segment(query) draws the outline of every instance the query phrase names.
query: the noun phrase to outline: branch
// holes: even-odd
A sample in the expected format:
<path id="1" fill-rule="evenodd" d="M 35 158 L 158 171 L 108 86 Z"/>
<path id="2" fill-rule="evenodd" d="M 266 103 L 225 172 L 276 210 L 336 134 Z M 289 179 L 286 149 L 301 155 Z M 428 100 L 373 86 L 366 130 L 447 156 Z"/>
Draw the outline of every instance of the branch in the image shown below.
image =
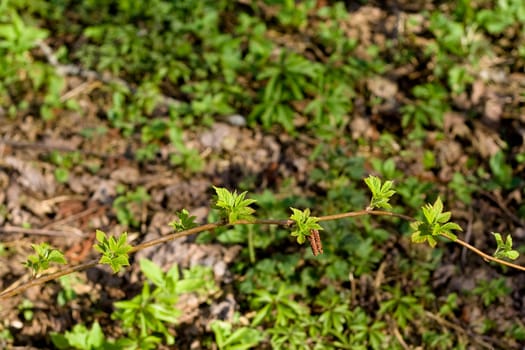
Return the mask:
<path id="1" fill-rule="evenodd" d="M 165 243 L 172 240 L 206 231 L 210 231 L 221 227 L 230 226 L 255 224 L 262 225 L 274 225 L 290 227 L 294 224 L 293 220 L 288 219 L 284 220 L 259 219 L 254 221 L 240 220 L 233 223 L 209 223 L 190 229 L 174 233 L 133 246 L 129 253 L 135 253 L 141 250 Z M 93 260 L 82 264 L 70 267 L 67 267 L 48 275 L 42 276 L 15 288 L 8 288 L 0 294 L 0 300 L 4 300 L 23 292 L 30 288 L 72 273 L 81 271 L 98 265 L 98 260 Z M 415 218 L 408 216 L 392 212 L 379 210 L 363 210 L 337 214 L 318 217 L 319 222 L 338 220 L 351 217 L 357 217 L 369 215 L 397 217 L 407 221 L 415 221 Z M 458 238 L 454 241 L 482 257 L 486 261 L 490 261 L 513 268 L 518 270 L 525 271 L 525 267 L 515 264 L 506 261 L 489 255 L 462 240 Z M 446 235 L 442 236 L 450 240 Z"/>

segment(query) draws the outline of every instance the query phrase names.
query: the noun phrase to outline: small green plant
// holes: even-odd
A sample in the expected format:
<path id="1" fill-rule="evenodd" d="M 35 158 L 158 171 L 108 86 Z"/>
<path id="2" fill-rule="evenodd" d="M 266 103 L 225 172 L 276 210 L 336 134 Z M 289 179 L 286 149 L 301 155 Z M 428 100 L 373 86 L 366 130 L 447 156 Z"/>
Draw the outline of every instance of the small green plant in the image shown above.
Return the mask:
<path id="1" fill-rule="evenodd" d="M 116 311 L 112 314 L 113 319 L 122 321 L 122 326 L 129 334 L 127 341 L 131 341 L 135 349 L 155 349 L 162 340 L 158 335 L 162 334 L 167 345 L 174 345 L 175 337 L 170 333 L 166 325 L 176 323 L 181 311 L 173 308 L 181 294 L 195 292 L 203 289 L 206 285 L 206 280 L 213 280 L 209 268 L 204 276 L 190 271 L 185 273 L 186 278 L 182 279 L 179 273 L 179 267 L 175 265 L 166 273 L 162 272 L 161 268 L 149 260 L 141 258 L 140 263 L 141 270 L 148 279 L 154 285 L 153 289 L 149 283 L 145 283 L 140 294 L 127 301 L 120 301 L 115 303 Z"/>
<path id="2" fill-rule="evenodd" d="M 29 109 L 29 103 L 21 98 L 25 93 L 15 94 L 9 93 L 15 89 L 19 89 L 25 85 L 24 91 L 29 87 L 37 91 L 41 89 L 45 91 L 49 82 L 57 77 L 49 67 L 38 62 L 34 62 L 29 53 L 40 41 L 45 39 L 49 35 L 48 31 L 27 24 L 15 9 L 9 6 L 2 4 L 0 24 L 0 105 L 5 106 L 11 106 L 7 112 L 14 117 L 18 111 Z"/>
<path id="3" fill-rule="evenodd" d="M 54 171 L 55 179 L 60 183 L 66 183 L 69 178 L 69 172 L 71 168 L 75 165 L 80 163 L 82 159 L 80 152 L 73 152 L 65 153 L 56 151 L 52 151 L 49 156 L 50 161 L 57 166 Z"/>
<path id="4" fill-rule="evenodd" d="M 518 342 L 522 342 L 525 341 L 525 327 L 521 324 L 518 323 L 511 326 L 507 331 L 508 334 L 512 337 Z"/>
<path id="5" fill-rule="evenodd" d="M 396 193 L 399 194 L 402 199 L 403 206 L 398 206 L 402 211 L 404 206 L 410 208 L 413 210 L 417 210 L 423 206 L 427 200 L 429 196 L 435 191 L 435 185 L 429 182 L 422 181 L 416 177 L 411 176 L 405 179 L 400 183 L 397 184 L 396 189 Z"/>
<path id="6" fill-rule="evenodd" d="M 282 283 L 281 284 L 276 293 L 266 290 L 261 289 L 254 292 L 255 296 L 251 300 L 252 305 L 255 310 L 258 310 L 252 321 L 252 326 L 256 326 L 260 324 L 264 321 L 275 321 L 275 325 L 280 326 L 286 326 L 292 320 L 304 314 L 308 311 L 304 306 L 293 300 L 294 290 Z"/>
<path id="7" fill-rule="evenodd" d="M 454 338 L 452 334 L 447 332 L 447 333 L 438 332 L 432 331 L 427 331 L 423 333 L 422 340 L 429 348 L 436 349 L 444 350 L 454 348 Z"/>
<path id="8" fill-rule="evenodd" d="M 128 253 L 131 249 L 131 247 L 127 242 L 127 233 L 124 233 L 117 238 L 112 236 L 108 238 L 105 232 L 96 229 L 96 238 L 98 242 L 93 248 L 102 254 L 102 256 L 99 261 L 100 264 L 105 264 L 109 265 L 115 273 L 119 272 L 123 266 L 129 266 L 129 260 Z"/>
<path id="9" fill-rule="evenodd" d="M 305 328 L 300 325 L 295 325 L 285 327 L 277 327 L 271 328 L 267 331 L 271 336 L 270 342 L 273 349 L 278 349 L 304 350 L 308 350 L 310 347 L 308 344 L 308 335 Z"/>
<path id="10" fill-rule="evenodd" d="M 96 321 L 92 323 L 91 329 L 86 328 L 86 326 L 82 324 L 75 325 L 71 331 L 67 331 L 63 334 L 57 333 L 55 332 L 51 333 L 51 339 L 54 345 L 59 349 L 95 350 L 104 349 L 115 349 L 115 347 L 111 347 L 110 343 L 106 341 L 105 336 L 98 322 Z"/>
<path id="11" fill-rule="evenodd" d="M 440 316 L 449 316 L 453 315 L 454 311 L 458 309 L 458 304 L 457 306 L 458 299 L 458 295 L 455 293 L 450 293 L 447 297 L 447 298 L 444 304 L 440 307 L 439 312 Z"/>
<path id="12" fill-rule="evenodd" d="M 382 177 L 387 178 L 395 179 L 403 177 L 403 173 L 396 169 L 395 159 L 389 158 L 385 160 L 377 158 L 371 159 L 371 162 L 375 171 L 379 173 Z"/>
<path id="13" fill-rule="evenodd" d="M 134 191 L 128 191 L 125 193 L 120 195 L 114 200 L 113 204 L 113 208 L 115 212 L 117 218 L 120 223 L 125 226 L 138 227 L 140 223 L 138 219 L 140 206 L 149 201 L 150 197 L 146 191 L 143 187 L 139 187 Z M 124 187 L 117 190 L 121 193 L 125 191 Z"/>
<path id="14" fill-rule="evenodd" d="M 173 346 L 175 339 L 166 326 L 176 324 L 180 311 L 174 308 L 180 294 L 195 292 L 208 293 L 216 290 L 210 269 L 197 266 L 189 270 L 183 271 L 184 278 L 179 277 L 178 266 L 173 266 L 166 274 L 157 266 L 149 260 L 143 258 L 140 262 L 141 270 L 148 280 L 144 285 L 141 293 L 130 300 L 116 302 L 112 318 L 121 322 L 125 331 L 125 335 L 115 340 L 107 339 L 97 321 L 93 323 L 91 329 L 82 324 L 75 325 L 73 329 L 62 334 L 58 333 L 51 333 L 51 339 L 54 345 L 60 349 L 98 350 L 103 349 L 155 349 L 163 342 L 162 335 L 166 344 Z M 151 281 L 155 287 L 149 286 Z M 229 346 L 224 349 L 231 349 Z"/>
<path id="15" fill-rule="evenodd" d="M 9 330 L 10 329 L 4 329 L 0 330 L 0 345 L 4 346 L 7 348 L 9 348 L 9 346 L 12 346 L 14 340 L 13 336 Z"/>
<path id="16" fill-rule="evenodd" d="M 443 117 L 448 108 L 448 105 L 446 101 L 447 96 L 446 91 L 441 85 L 430 83 L 422 85 L 419 85 L 413 88 L 412 92 L 416 100 L 407 105 L 403 106 L 401 110 L 403 114 L 402 121 L 402 127 L 414 126 L 414 135 L 419 137 L 422 132 L 422 127 L 433 126 L 442 127 L 443 123 Z"/>
<path id="17" fill-rule="evenodd" d="M 505 278 L 497 278 L 489 281 L 485 280 L 480 280 L 477 285 L 472 291 L 474 295 L 479 295 L 481 298 L 485 307 L 490 305 L 497 300 L 501 300 L 503 297 L 507 296 L 510 291 L 510 289 L 506 284 Z"/>
<path id="18" fill-rule="evenodd" d="M 78 276 L 74 274 L 70 275 L 63 276 L 58 280 L 61 286 L 62 287 L 57 296 L 57 301 L 58 305 L 63 306 L 77 297 L 77 295 L 73 287 L 76 283 L 77 284 L 81 283 L 81 280 L 77 277 Z"/>
<path id="19" fill-rule="evenodd" d="M 247 327 L 240 327 L 234 330 L 232 328 L 232 324 L 222 321 L 217 320 L 212 322 L 210 326 L 215 336 L 215 343 L 220 350 L 243 350 L 252 348 L 260 343 L 263 338 L 263 336 L 261 332 L 253 328 Z"/>
<path id="20" fill-rule="evenodd" d="M 347 302 L 341 302 L 340 296 L 336 294 L 333 288 L 327 288 L 317 301 L 317 303 L 325 311 L 319 316 L 318 320 L 321 325 L 321 334 L 326 335 L 334 333 L 343 333 L 346 324 L 349 323 L 353 316 L 352 314 L 351 307 Z"/>
<path id="21" fill-rule="evenodd" d="M 338 337 L 342 345 L 346 345 L 349 348 L 360 346 L 364 349 L 368 346 L 374 349 L 382 349 L 385 344 L 387 344 L 387 340 L 385 334 L 385 329 L 387 326 L 385 322 L 377 320 L 373 320 L 362 308 L 358 307 L 352 310 L 352 318 L 350 319 L 349 326 L 350 332 L 347 332 L 346 337 Z"/>
<path id="22" fill-rule="evenodd" d="M 388 286 L 384 289 L 392 295 L 385 301 L 380 304 L 379 314 L 382 315 L 387 314 L 392 315 L 401 328 L 406 328 L 408 322 L 414 320 L 417 316 L 422 314 L 423 309 L 417 298 L 411 295 L 403 295 L 400 286 L 398 285 L 392 287 Z"/>
<path id="23" fill-rule="evenodd" d="M 52 248 L 48 243 L 42 243 L 37 245 L 32 243 L 32 247 L 36 253 L 36 255 L 30 255 L 24 265 L 32 270 L 33 276 L 37 276 L 41 272 L 48 269 L 51 263 L 62 264 L 67 264 L 67 260 L 65 259 L 64 255 L 60 250 Z"/>
<path id="24" fill-rule="evenodd" d="M 489 158 L 489 163 L 491 171 L 494 176 L 493 183 L 488 185 L 492 188 L 494 184 L 508 190 L 514 186 L 513 171 L 512 166 L 506 163 L 504 152 L 499 151 Z"/>
<path id="25" fill-rule="evenodd" d="M 18 306 L 18 310 L 22 313 L 23 319 L 26 321 L 30 321 L 33 319 L 34 315 L 34 310 L 35 306 L 34 305 L 30 300 L 26 299 L 24 299 Z"/>
<path id="26" fill-rule="evenodd" d="M 459 172 L 455 172 L 453 176 L 449 186 L 454 192 L 455 196 L 462 202 L 466 204 L 470 204 L 472 200 L 472 194 L 475 190 L 475 187 L 470 183 L 469 179 Z"/>
<path id="27" fill-rule="evenodd" d="M 506 30 L 509 27 L 518 23 L 525 24 L 525 5 L 520 0 L 499 0 L 495 2 L 493 9 L 482 9 L 476 13 L 475 21 L 491 34 L 495 35 L 500 34 Z"/>
<path id="28" fill-rule="evenodd" d="M 250 120 L 260 120 L 264 127 L 268 128 L 274 123 L 280 124 L 289 132 L 295 131 L 294 120 L 295 113 L 289 104 L 293 101 L 302 100 L 305 96 L 306 90 L 314 88 L 312 82 L 319 73 L 322 67 L 298 54 L 282 51 L 277 62 L 272 62 L 263 68 L 257 76 L 257 80 L 263 80 L 267 81 L 264 89 L 261 103 L 255 106 L 250 116 Z"/>

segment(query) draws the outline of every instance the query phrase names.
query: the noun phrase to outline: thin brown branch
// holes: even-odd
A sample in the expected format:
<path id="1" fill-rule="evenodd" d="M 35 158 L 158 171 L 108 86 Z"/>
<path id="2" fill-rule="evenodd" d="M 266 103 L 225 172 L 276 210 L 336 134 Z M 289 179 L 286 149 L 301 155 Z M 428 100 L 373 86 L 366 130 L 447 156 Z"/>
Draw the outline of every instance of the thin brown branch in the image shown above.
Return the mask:
<path id="1" fill-rule="evenodd" d="M 133 247 L 130 251 L 130 253 L 134 253 L 141 250 L 163 243 L 179 238 L 218 228 L 225 225 L 223 224 L 206 224 L 190 229 L 178 232 L 171 234 L 155 239 L 145 242 Z"/>
<path id="2" fill-rule="evenodd" d="M 364 215 L 385 216 L 397 217 L 408 221 L 415 221 L 415 218 L 401 214 L 396 213 L 387 211 L 377 210 L 360 210 L 362 211 L 357 211 L 344 213 L 325 216 L 319 217 L 319 222 L 326 221 L 330 221 L 337 220 L 345 218 L 353 217 L 366 216 Z"/>
<path id="3" fill-rule="evenodd" d="M 43 276 L 32 280 L 20 286 L 13 289 L 9 288 L 0 293 L 0 300 L 6 299 L 16 295 L 32 287 L 36 286 L 72 273 L 85 270 L 98 265 L 98 259 L 74 266 L 67 267 L 59 270 L 54 273 Z"/>
<path id="4" fill-rule="evenodd" d="M 275 225 L 289 227 L 293 225 L 294 221 L 289 219 L 281 220 L 262 219 L 251 221 L 244 220 L 232 223 L 212 223 L 206 224 L 193 228 L 168 235 L 139 244 L 133 247 L 129 252 L 131 254 L 141 250 L 167 242 L 175 239 L 226 226 L 246 225 L 250 224 L 269 225 Z M 58 278 L 71 273 L 81 271 L 96 266 L 99 260 L 94 260 L 78 265 L 64 268 L 54 273 L 37 278 L 27 283 L 14 288 L 9 288 L 0 293 L 0 300 L 6 299 L 18 294 L 32 287 Z M 415 218 L 401 214 L 386 211 L 376 210 L 363 210 L 319 217 L 319 222 L 329 221 L 352 217 L 357 217 L 369 215 L 397 217 L 409 221 L 414 221 Z M 525 271 L 525 267 L 496 258 L 489 255 L 460 239 L 456 239 L 455 242 L 470 250 L 480 256 L 487 261 L 492 261 L 518 270 Z M 446 235 L 442 235 L 449 239 Z"/>
<path id="5" fill-rule="evenodd" d="M 74 230 L 69 231 L 61 230 L 41 229 L 31 228 L 27 228 L 11 226 L 7 226 L 3 227 L 0 227 L 0 233 L 17 233 L 33 235 L 61 236 L 69 237 L 73 234 L 78 236 L 82 236 L 82 234 Z"/>
<path id="6" fill-rule="evenodd" d="M 454 240 L 454 242 L 459 244 L 475 253 L 480 256 L 487 261 L 490 261 L 513 268 L 518 270 L 525 271 L 525 267 L 506 261 L 492 256 L 485 253 L 477 248 L 462 240 L 458 238 L 458 239 Z"/>
<path id="7" fill-rule="evenodd" d="M 425 315 L 441 325 L 445 327 L 453 329 L 458 333 L 464 334 L 470 338 L 472 342 L 480 345 L 486 349 L 493 349 L 493 345 L 486 342 L 478 336 L 473 334 L 468 328 L 466 329 L 458 325 L 428 311 L 425 311 Z"/>

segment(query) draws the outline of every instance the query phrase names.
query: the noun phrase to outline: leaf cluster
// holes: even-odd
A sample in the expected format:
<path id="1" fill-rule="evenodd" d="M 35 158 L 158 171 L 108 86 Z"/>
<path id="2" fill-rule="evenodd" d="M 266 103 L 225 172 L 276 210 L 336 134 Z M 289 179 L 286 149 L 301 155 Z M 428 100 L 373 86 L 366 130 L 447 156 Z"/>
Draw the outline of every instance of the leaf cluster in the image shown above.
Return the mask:
<path id="1" fill-rule="evenodd" d="M 493 256 L 497 258 L 502 259 L 516 260 L 519 256 L 519 251 L 512 249 L 513 243 L 511 235 L 507 235 L 505 242 L 500 233 L 496 233 L 492 232 L 496 241 L 497 245 L 496 251 L 494 252 Z"/>
<path id="2" fill-rule="evenodd" d="M 122 225 L 126 226 L 139 227 L 140 221 L 136 218 L 138 217 L 137 210 L 144 203 L 149 202 L 150 197 L 144 187 L 139 187 L 135 190 L 127 190 L 123 187 L 118 190 L 122 193 L 113 201 L 113 208 L 118 220 Z"/>
<path id="3" fill-rule="evenodd" d="M 367 185 L 372 192 L 372 196 L 371 201 L 367 209 L 370 210 L 377 208 L 391 209 L 391 205 L 388 203 L 391 196 L 395 194 L 395 191 L 391 189 L 393 185 L 393 181 L 385 181 L 382 185 L 380 178 L 371 175 L 364 180 Z"/>
<path id="4" fill-rule="evenodd" d="M 94 245 L 94 249 L 102 254 L 99 263 L 109 265 L 115 273 L 119 272 L 122 267 L 129 266 L 129 260 L 128 253 L 132 247 L 127 242 L 127 233 L 125 232 L 117 238 L 113 236 L 108 237 L 105 232 L 96 229 L 96 240 L 99 242 Z"/>
<path id="5" fill-rule="evenodd" d="M 216 200 L 215 207 L 220 210 L 222 218 L 226 219 L 229 225 L 242 220 L 251 221 L 255 220 L 252 214 L 256 211 L 249 206 L 257 201 L 253 199 L 245 199 L 247 192 L 243 192 L 239 194 L 235 191 L 233 193 L 224 188 L 214 187 L 216 194 Z"/>
<path id="6" fill-rule="evenodd" d="M 449 221 L 451 216 L 451 212 L 443 212 L 443 204 L 440 198 L 438 197 L 433 205 L 427 203 L 422 209 L 424 221 L 416 221 L 410 224 L 413 231 L 411 238 L 413 243 L 422 243 L 427 241 L 432 248 L 437 244 L 436 237 L 439 236 L 444 236 L 454 241 L 458 238 L 451 230 L 457 230 L 462 231 L 462 228 L 457 224 Z"/>
<path id="7" fill-rule="evenodd" d="M 51 263 L 67 264 L 67 260 L 65 258 L 63 254 L 60 250 L 52 248 L 49 244 L 45 243 L 41 243 L 39 244 L 33 244 L 31 245 L 36 254 L 28 256 L 28 258 L 24 265 L 32 270 L 33 276 L 37 275 L 42 271 L 48 269 Z"/>
<path id="8" fill-rule="evenodd" d="M 76 324 L 71 331 L 67 331 L 63 334 L 55 332 L 51 332 L 51 339 L 54 345 L 59 349 L 73 349 L 86 350 L 111 349 L 115 349 L 106 339 L 99 322 L 95 321 L 89 330 L 84 324 Z"/>
<path id="9" fill-rule="evenodd" d="M 144 349 L 152 349 L 157 347 L 162 340 L 157 334 L 162 334 L 167 344 L 172 346 L 175 342 L 175 338 L 168 330 L 167 325 L 176 323 L 182 312 L 174 307 L 180 295 L 201 290 L 206 285 L 206 281 L 212 278 L 210 269 L 205 275 L 199 274 L 195 277 L 181 278 L 178 265 L 172 266 L 165 274 L 160 267 L 147 259 L 140 259 L 141 272 L 153 283 L 153 288 L 148 282 L 144 283 L 141 293 L 130 300 L 115 302 L 116 311 L 112 315 L 112 319 L 121 320 L 124 328 L 130 333 L 129 338 L 135 342 L 148 340 L 148 347 L 143 342 L 139 348 Z"/>
<path id="10" fill-rule="evenodd" d="M 308 208 L 302 211 L 293 207 L 289 209 L 293 212 L 289 219 L 294 221 L 294 227 L 291 233 L 291 236 L 297 237 L 297 241 L 300 245 L 305 242 L 307 236 L 310 236 L 312 230 L 323 230 L 323 228 L 318 224 L 319 218 L 310 215 L 310 209 Z"/>
<path id="11" fill-rule="evenodd" d="M 250 349 L 259 344 L 263 339 L 263 335 L 261 331 L 254 328 L 246 327 L 240 327 L 234 330 L 232 324 L 224 321 L 216 320 L 211 323 L 210 327 L 215 336 L 215 342 L 219 350 L 241 350 Z"/>
<path id="12" fill-rule="evenodd" d="M 182 209 L 181 211 L 177 213 L 178 219 L 178 221 L 173 221 L 169 224 L 176 232 L 190 229 L 196 227 L 197 225 L 195 222 L 196 217 L 194 216 L 190 216 L 189 212 L 185 209 Z"/>

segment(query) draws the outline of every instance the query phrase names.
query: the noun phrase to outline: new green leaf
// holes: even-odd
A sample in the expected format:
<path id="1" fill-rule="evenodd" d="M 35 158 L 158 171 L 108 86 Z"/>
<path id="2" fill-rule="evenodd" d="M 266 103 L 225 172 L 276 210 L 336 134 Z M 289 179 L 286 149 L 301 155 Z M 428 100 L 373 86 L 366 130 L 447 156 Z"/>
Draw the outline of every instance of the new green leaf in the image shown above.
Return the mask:
<path id="1" fill-rule="evenodd" d="M 497 248 L 493 256 L 500 259 L 505 259 L 516 260 L 519 256 L 519 252 L 512 249 L 513 242 L 511 236 L 507 235 L 505 242 L 500 233 L 496 233 L 492 233 L 494 236 L 497 244 Z"/>
<path id="2" fill-rule="evenodd" d="M 307 208 L 303 211 L 295 208 L 290 208 L 293 213 L 289 218 L 294 221 L 295 225 L 294 229 L 291 233 L 292 236 L 297 237 L 297 241 L 300 245 L 305 242 L 307 236 L 311 235 L 311 230 L 322 230 L 323 228 L 317 223 L 320 218 L 310 216 L 310 210 L 311 209 Z"/>
<path id="3" fill-rule="evenodd" d="M 177 221 L 172 221 L 169 225 L 177 232 L 193 228 L 197 226 L 195 222 L 196 217 L 194 216 L 190 216 L 188 211 L 186 209 L 182 209 L 182 211 L 178 212 L 177 215 L 179 220 Z"/>
<path id="4" fill-rule="evenodd" d="M 391 209 L 391 205 L 388 203 L 392 195 L 395 194 L 395 191 L 391 189 L 393 185 L 393 181 L 386 181 L 382 184 L 380 179 L 378 177 L 370 175 L 369 177 L 364 180 L 367 185 L 372 192 L 372 196 L 370 204 L 367 209 L 370 210 L 377 208 Z"/>
<path id="5" fill-rule="evenodd" d="M 247 192 L 243 192 L 239 195 L 235 190 L 233 193 L 224 188 L 219 188 L 214 186 L 217 196 L 217 200 L 215 206 L 221 211 L 221 215 L 231 224 L 241 220 L 252 221 L 255 219 L 252 214 L 256 211 L 249 206 L 257 201 L 250 199 L 245 199 Z"/>
<path id="6" fill-rule="evenodd" d="M 49 264 L 51 263 L 66 264 L 67 262 L 62 252 L 56 249 L 52 248 L 48 243 L 42 243 L 38 245 L 32 243 L 32 247 L 36 253 L 35 255 L 30 255 L 24 265 L 32 270 L 34 277 L 40 272 L 49 268 Z"/>
<path id="7" fill-rule="evenodd" d="M 451 212 L 443 212 L 443 204 L 440 198 L 438 197 L 433 205 L 427 203 L 422 209 L 424 221 L 416 221 L 410 224 L 413 231 L 411 238 L 413 243 L 421 243 L 428 242 L 431 247 L 435 246 L 437 242 L 435 237 L 440 235 L 448 238 L 454 242 L 458 238 L 451 230 L 462 230 L 458 224 L 449 221 L 451 216 Z"/>
<path id="8" fill-rule="evenodd" d="M 127 234 L 126 232 L 116 239 L 112 236 L 108 238 L 105 232 L 98 230 L 96 232 L 96 238 L 99 243 L 95 244 L 94 249 L 103 254 L 98 263 L 110 265 L 112 269 L 116 274 L 124 266 L 129 266 L 129 258 L 128 253 L 132 247 L 127 242 Z"/>

